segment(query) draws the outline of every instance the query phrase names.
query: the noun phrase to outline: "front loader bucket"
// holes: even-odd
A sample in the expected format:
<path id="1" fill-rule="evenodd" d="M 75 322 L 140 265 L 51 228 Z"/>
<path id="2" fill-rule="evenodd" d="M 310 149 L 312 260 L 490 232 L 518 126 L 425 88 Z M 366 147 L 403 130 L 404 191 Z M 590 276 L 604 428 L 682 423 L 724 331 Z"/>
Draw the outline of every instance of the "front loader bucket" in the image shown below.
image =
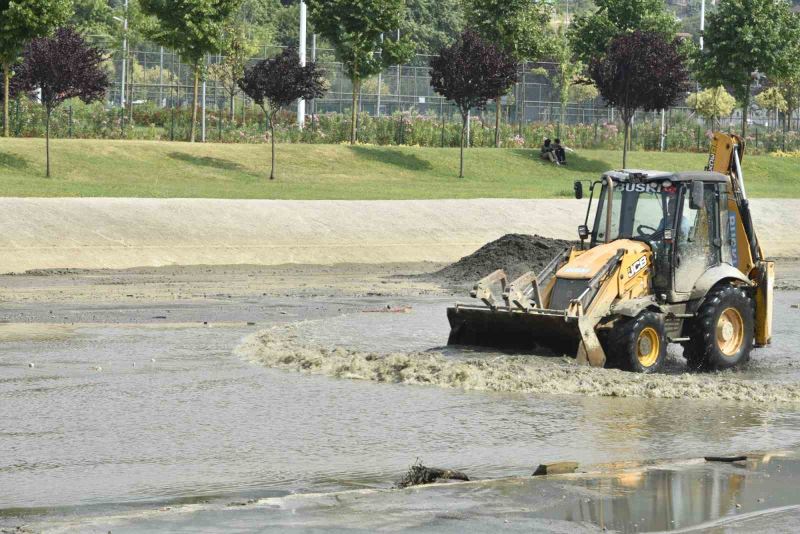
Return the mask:
<path id="1" fill-rule="evenodd" d="M 562 311 L 545 310 L 539 309 L 527 312 L 501 308 L 493 309 L 481 307 L 456 306 L 448 309 L 448 317 L 451 328 L 448 345 L 463 345 L 530 352 L 545 348 L 560 354 L 576 355 L 580 338 L 577 319 L 566 319 L 566 314 Z"/>

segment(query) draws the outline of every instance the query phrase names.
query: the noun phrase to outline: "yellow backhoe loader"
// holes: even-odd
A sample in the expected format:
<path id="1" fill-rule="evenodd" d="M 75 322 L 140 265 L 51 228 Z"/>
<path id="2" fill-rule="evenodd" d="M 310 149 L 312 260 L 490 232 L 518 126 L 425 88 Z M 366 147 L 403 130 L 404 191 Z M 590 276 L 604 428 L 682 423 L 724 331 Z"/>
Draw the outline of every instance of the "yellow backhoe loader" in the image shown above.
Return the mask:
<path id="1" fill-rule="evenodd" d="M 737 136 L 714 133 L 708 166 L 704 172 L 669 172 L 636 170 L 610 171 L 591 184 L 585 223 L 579 227 L 580 247 L 561 252 L 541 273 L 528 273 L 513 281 L 500 269 L 476 284 L 470 295 L 483 303 L 479 305 L 457 305 L 447 310 L 451 328 L 449 344 L 529 351 L 542 347 L 576 355 L 580 363 L 647 373 L 659 371 L 665 361 L 667 344 L 681 344 L 691 369 L 727 369 L 748 361 L 752 348 L 766 346 L 771 342 L 774 263 L 765 259 L 754 228 L 742 174 L 743 140 Z M 584 195 L 583 182 L 575 182 L 575 196 L 580 200 Z M 589 227 L 590 214 L 594 213 L 594 225 Z"/>

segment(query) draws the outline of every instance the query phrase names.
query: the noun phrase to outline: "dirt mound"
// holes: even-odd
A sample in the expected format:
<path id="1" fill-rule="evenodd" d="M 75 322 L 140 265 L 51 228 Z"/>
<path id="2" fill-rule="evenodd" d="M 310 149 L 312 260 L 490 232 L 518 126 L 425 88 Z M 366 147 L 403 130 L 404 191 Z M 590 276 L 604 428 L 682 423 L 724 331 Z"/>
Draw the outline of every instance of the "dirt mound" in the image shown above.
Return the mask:
<path id="1" fill-rule="evenodd" d="M 473 283 L 494 271 L 501 268 L 513 279 L 529 271 L 538 272 L 548 264 L 560 251 L 573 246 L 574 242 L 544 237 L 536 235 L 508 234 L 495 241 L 488 243 L 472 254 L 463 258 L 456 262 L 433 274 L 435 278 L 443 279 L 454 283 Z"/>

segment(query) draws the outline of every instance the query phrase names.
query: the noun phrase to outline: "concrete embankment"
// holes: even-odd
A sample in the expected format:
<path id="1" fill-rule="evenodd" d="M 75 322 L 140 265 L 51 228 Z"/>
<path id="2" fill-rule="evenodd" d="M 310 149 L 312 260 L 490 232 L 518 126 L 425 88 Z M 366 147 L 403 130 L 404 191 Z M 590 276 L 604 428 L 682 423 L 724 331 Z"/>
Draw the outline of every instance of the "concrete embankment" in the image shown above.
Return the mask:
<path id="1" fill-rule="evenodd" d="M 0 200 L 0 272 L 19 272 L 31 269 L 56 268 L 122 268 L 171 265 L 201 265 L 254 264 L 258 265 L 421 262 L 451 262 L 508 233 L 538 234 L 572 240 L 585 215 L 586 201 L 568 200 L 317 201 L 221 200 L 193 199 L 38 199 L 4 198 Z M 758 200 L 753 201 L 754 218 L 765 249 L 770 256 L 800 256 L 800 200 Z"/>

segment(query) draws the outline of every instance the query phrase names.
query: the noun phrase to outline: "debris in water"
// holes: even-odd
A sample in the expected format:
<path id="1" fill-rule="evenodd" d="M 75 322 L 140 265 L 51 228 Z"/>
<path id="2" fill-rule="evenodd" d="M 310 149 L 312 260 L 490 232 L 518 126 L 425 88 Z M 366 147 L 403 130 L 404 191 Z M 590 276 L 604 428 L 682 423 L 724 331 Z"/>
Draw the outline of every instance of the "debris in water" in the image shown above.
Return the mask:
<path id="1" fill-rule="evenodd" d="M 363 310 L 363 313 L 411 313 L 413 309 L 411 306 L 407 306 L 393 307 L 391 305 L 387 305 L 385 308 L 369 309 Z"/>
<path id="2" fill-rule="evenodd" d="M 458 471 L 446 469 L 425 467 L 419 460 L 415 464 L 410 467 L 408 471 L 400 481 L 396 485 L 397 488 L 404 488 L 421 485 L 431 484 L 439 482 L 456 480 L 461 481 L 469 481 L 468 477 L 465 473 Z"/>
<path id="3" fill-rule="evenodd" d="M 574 473 L 578 468 L 579 464 L 576 462 L 556 462 L 558 463 L 540 464 L 531 476 L 536 476 L 553 475 Z"/>
<path id="4" fill-rule="evenodd" d="M 433 274 L 435 278 L 442 278 L 455 283 L 474 283 L 498 269 L 503 269 L 513 279 L 530 271 L 538 272 L 550 263 L 559 252 L 576 245 L 571 241 L 548 238 L 536 235 L 509 234 L 485 245 L 475 252 Z"/>
<path id="5" fill-rule="evenodd" d="M 743 461 L 747 461 L 747 456 L 707 456 L 709 457 L 704 457 L 705 461 L 710 462 L 716 462 L 731 463 Z"/>
<path id="6" fill-rule="evenodd" d="M 31 363 L 28 363 L 28 367 L 31 368 L 35 368 L 35 364 L 33 362 L 29 362 Z"/>

